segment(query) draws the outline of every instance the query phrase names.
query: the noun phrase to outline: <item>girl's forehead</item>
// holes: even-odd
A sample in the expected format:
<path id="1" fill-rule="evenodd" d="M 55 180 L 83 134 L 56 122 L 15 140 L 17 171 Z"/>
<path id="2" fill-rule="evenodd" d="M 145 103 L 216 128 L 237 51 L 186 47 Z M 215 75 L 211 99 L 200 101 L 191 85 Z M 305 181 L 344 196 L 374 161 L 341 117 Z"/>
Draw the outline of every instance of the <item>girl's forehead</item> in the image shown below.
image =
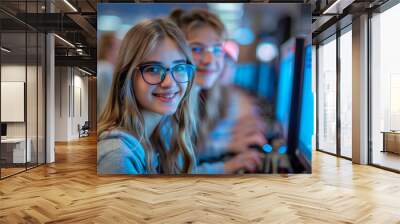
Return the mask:
<path id="1" fill-rule="evenodd" d="M 214 28 L 209 25 L 204 25 L 199 27 L 190 29 L 190 30 L 187 35 L 188 39 L 188 40 L 191 44 L 193 42 L 204 43 L 208 45 L 212 45 L 218 43 L 222 43 L 223 39 L 217 32 Z"/>
<path id="2" fill-rule="evenodd" d="M 144 59 L 144 61 L 156 61 L 161 63 L 165 65 L 169 65 L 174 63 L 174 61 L 177 61 L 186 60 L 186 57 L 175 41 L 170 38 L 166 38 L 163 40 L 154 47 Z"/>

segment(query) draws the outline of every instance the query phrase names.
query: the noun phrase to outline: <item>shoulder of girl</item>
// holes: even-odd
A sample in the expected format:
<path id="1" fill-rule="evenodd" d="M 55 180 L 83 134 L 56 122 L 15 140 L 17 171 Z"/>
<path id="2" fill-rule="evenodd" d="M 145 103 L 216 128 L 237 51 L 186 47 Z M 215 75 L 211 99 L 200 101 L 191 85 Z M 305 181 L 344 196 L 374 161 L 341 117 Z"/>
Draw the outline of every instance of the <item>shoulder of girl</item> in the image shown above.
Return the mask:
<path id="1" fill-rule="evenodd" d="M 117 153 L 126 154 L 127 157 L 130 154 L 134 154 L 136 157 L 145 158 L 145 153 L 143 148 L 137 138 L 126 132 L 120 131 L 111 131 L 101 135 L 98 144 L 99 151 L 98 149 L 99 156 L 104 155 L 110 153 Z"/>

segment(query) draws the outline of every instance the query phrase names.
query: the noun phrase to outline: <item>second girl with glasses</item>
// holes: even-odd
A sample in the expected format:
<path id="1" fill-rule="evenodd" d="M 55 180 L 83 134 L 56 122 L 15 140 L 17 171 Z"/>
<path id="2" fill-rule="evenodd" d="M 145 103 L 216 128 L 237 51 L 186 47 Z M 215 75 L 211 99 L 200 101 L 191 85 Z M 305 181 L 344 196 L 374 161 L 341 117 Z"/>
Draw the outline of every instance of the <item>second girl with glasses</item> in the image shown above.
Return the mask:
<path id="1" fill-rule="evenodd" d="M 170 174 L 191 173 L 195 171 L 196 161 L 193 146 L 189 133 L 193 133 L 195 122 L 190 111 L 190 92 L 193 82 L 195 68 L 192 64 L 191 54 L 183 35 L 177 26 L 167 19 L 156 19 L 139 23 L 126 34 L 122 43 L 113 78 L 112 88 L 106 105 L 99 119 L 98 132 L 99 136 L 97 165 L 99 174 L 146 174 L 159 173 Z M 168 127 L 167 131 L 162 127 Z M 165 136 L 172 136 L 166 139 Z"/>

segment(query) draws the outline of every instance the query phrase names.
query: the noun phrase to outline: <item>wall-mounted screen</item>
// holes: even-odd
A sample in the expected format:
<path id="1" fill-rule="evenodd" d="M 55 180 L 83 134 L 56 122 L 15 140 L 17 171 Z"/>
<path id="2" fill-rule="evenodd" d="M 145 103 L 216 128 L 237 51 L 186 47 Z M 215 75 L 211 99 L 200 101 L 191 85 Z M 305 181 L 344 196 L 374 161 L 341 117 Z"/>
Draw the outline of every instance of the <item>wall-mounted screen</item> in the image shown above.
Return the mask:
<path id="1" fill-rule="evenodd" d="M 1 122 L 24 122 L 24 108 L 25 82 L 1 82 Z"/>

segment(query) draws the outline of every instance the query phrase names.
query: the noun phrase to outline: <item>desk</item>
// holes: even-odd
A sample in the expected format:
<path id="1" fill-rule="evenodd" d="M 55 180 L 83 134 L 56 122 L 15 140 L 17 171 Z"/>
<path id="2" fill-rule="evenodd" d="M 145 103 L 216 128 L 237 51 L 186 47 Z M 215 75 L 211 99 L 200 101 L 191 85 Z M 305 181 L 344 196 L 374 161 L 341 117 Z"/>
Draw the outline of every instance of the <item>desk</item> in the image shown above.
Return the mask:
<path id="1" fill-rule="evenodd" d="M 1 139 L 2 153 L 2 157 L 7 161 L 5 162 L 14 163 L 20 163 L 31 162 L 31 148 L 32 142 L 30 138 L 27 138 L 27 140 L 25 143 L 25 138 L 8 138 L 4 139 Z M 26 148 L 26 152 L 25 153 L 25 148 L 26 142 L 28 143 Z M 11 156 L 12 153 L 12 158 Z M 27 157 L 27 162 L 26 160 Z"/>
<path id="2" fill-rule="evenodd" d="M 390 152 L 400 154 L 400 133 L 399 131 L 395 132 L 390 131 L 388 132 L 380 132 L 383 133 L 383 152 Z"/>

